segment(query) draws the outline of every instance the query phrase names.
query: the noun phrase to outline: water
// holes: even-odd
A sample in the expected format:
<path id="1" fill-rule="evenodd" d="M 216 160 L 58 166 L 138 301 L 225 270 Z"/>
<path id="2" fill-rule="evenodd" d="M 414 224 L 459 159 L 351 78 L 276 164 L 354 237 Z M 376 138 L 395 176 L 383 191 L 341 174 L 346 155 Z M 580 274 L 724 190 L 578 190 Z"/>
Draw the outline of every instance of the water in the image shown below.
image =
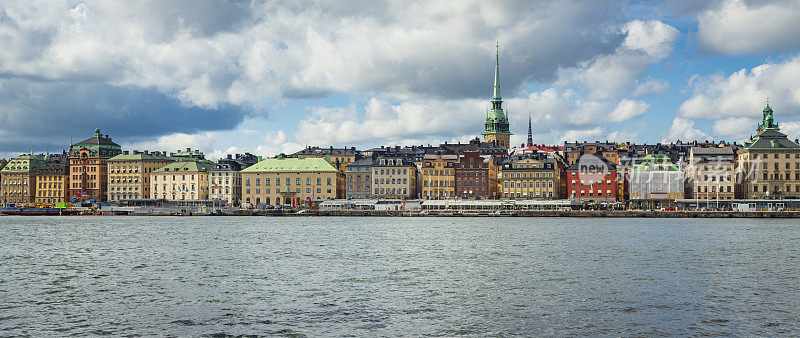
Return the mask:
<path id="1" fill-rule="evenodd" d="M 514 218 L 435 218 L 103 217 L 0 217 L 0 335 L 165 335 L 263 334 L 319 336 L 434 335 L 600 335 L 717 334 L 772 335 L 795 333 L 800 330 L 800 226 L 797 220 L 770 220 Z"/>

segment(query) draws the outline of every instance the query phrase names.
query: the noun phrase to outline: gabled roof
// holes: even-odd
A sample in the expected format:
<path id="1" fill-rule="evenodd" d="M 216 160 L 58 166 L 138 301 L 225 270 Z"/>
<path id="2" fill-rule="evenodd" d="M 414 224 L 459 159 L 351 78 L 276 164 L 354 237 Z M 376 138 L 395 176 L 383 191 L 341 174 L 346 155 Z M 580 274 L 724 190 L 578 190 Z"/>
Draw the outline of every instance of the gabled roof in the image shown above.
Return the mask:
<path id="1" fill-rule="evenodd" d="M 278 158 L 273 158 L 265 159 L 241 171 L 243 173 L 268 172 L 338 172 L 333 166 L 324 159 L 320 158 L 286 158 L 280 157 Z"/>

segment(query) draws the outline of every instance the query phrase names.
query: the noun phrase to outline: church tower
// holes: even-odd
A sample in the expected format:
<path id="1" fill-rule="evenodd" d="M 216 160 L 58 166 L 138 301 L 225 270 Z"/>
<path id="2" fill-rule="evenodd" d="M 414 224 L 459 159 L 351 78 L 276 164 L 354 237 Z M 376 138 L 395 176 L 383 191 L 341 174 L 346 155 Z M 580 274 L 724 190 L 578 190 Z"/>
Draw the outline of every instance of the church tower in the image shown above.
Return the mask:
<path id="1" fill-rule="evenodd" d="M 510 146 L 510 136 L 512 135 L 509 130 L 509 121 L 503 111 L 500 91 L 499 74 L 499 43 L 498 41 L 496 52 L 496 58 L 494 76 L 494 85 L 493 96 L 491 100 L 492 107 L 485 121 L 485 128 L 483 134 L 485 142 L 492 142 L 508 150 Z"/>

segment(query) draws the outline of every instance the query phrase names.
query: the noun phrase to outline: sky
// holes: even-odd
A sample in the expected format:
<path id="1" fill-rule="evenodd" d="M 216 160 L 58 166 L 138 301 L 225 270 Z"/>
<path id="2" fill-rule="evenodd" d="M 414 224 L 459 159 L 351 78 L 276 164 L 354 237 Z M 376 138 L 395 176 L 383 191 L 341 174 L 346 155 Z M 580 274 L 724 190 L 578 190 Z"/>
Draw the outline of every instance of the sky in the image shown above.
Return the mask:
<path id="1" fill-rule="evenodd" d="M 532 122 L 534 144 L 558 144 L 567 141 L 606 141 L 649 143 L 695 140 L 742 141 L 751 136 L 768 99 L 782 130 L 792 139 L 800 137 L 800 6 L 800 1 L 785 0 L 563 1 L 436 1 L 219 1 L 197 0 L 109 1 L 9 0 L 0 4 L 0 157 L 10 157 L 29 152 L 59 152 L 75 142 L 91 137 L 96 127 L 127 150 L 175 150 L 190 147 L 204 151 L 210 159 L 244 151 L 265 156 L 294 152 L 307 146 L 368 148 L 383 145 L 417 145 L 467 141 L 480 135 L 492 93 L 495 46 L 499 40 L 501 90 L 515 145 L 526 141 L 529 116 Z"/>

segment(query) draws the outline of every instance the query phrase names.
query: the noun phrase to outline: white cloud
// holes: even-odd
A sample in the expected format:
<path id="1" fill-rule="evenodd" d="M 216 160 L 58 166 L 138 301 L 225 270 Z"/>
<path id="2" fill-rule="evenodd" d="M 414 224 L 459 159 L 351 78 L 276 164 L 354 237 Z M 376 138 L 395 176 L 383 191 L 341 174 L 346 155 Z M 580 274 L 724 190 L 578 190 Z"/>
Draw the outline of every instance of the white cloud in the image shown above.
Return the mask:
<path id="1" fill-rule="evenodd" d="M 694 121 L 680 117 L 675 117 L 662 142 L 687 141 L 714 139 L 706 133 L 694 127 Z"/>
<path id="2" fill-rule="evenodd" d="M 504 82 L 510 89 L 528 81 L 552 79 L 557 68 L 572 66 L 613 49 L 618 44 L 619 33 L 609 28 L 621 23 L 620 2 L 583 3 L 579 1 L 502 3 L 471 0 L 455 3 L 443 0 L 430 1 L 370 3 L 315 2 L 300 6 L 287 3 L 219 3 L 199 0 L 155 3 L 85 1 L 76 5 L 67 1 L 31 1 L 4 4 L 2 9 L 6 17 L 0 23 L 0 42 L 5 48 L 0 53 L 0 72 L 15 76 L 73 81 L 90 81 L 155 88 L 174 95 L 186 104 L 213 108 L 225 103 L 242 104 L 265 98 L 320 96 L 332 93 L 380 92 L 398 97 L 419 96 L 458 98 L 477 95 L 491 76 L 491 60 L 495 39 L 502 42 Z"/>
<path id="3" fill-rule="evenodd" d="M 622 99 L 613 111 L 608 117 L 609 120 L 613 122 L 620 122 L 628 120 L 642 115 L 648 110 L 650 105 L 644 102 L 625 99 Z"/>
<path id="4" fill-rule="evenodd" d="M 682 117 L 713 119 L 729 117 L 755 117 L 760 116 L 767 98 L 770 102 L 778 117 L 790 118 L 800 113 L 800 57 L 796 57 L 780 63 L 764 64 L 748 70 L 742 69 L 726 77 L 719 74 L 706 77 L 697 77 L 690 82 L 694 94 L 680 106 L 679 113 Z"/>
<path id="5" fill-rule="evenodd" d="M 782 133 L 786 134 L 788 138 L 794 140 L 800 138 L 800 122 L 794 121 L 781 123 L 779 125 Z"/>
<path id="6" fill-rule="evenodd" d="M 651 95 L 656 95 L 665 93 L 669 90 L 670 86 L 668 82 L 664 81 L 654 80 L 650 80 L 640 84 L 636 87 L 632 93 L 632 96 L 637 97 L 641 97 Z"/>
<path id="7" fill-rule="evenodd" d="M 679 34 L 678 30 L 671 26 L 658 21 L 643 21 L 635 20 L 628 23 L 623 30 L 627 35 L 623 43 L 614 54 L 604 55 L 596 58 L 583 69 L 577 68 L 566 73 L 571 73 L 573 77 L 586 84 L 591 90 L 591 97 L 602 99 L 617 97 L 625 93 L 645 71 L 648 66 L 661 60 L 671 53 L 673 45 Z"/>
<path id="8" fill-rule="evenodd" d="M 604 129 L 600 127 L 595 127 L 595 128 L 580 130 L 569 130 L 561 137 L 559 141 L 561 142 L 586 141 L 590 141 L 597 138 L 605 133 Z"/>
<path id="9" fill-rule="evenodd" d="M 752 118 L 742 117 L 734 117 L 730 118 L 715 121 L 712 130 L 714 135 L 732 137 L 737 140 L 743 140 L 754 133 L 758 120 Z"/>
<path id="10" fill-rule="evenodd" d="M 731 54 L 755 52 L 766 52 L 778 50 L 796 49 L 800 47 L 800 37 L 797 33 L 800 29 L 800 2 L 793 0 L 769 1 L 753 1 L 729 0 L 723 2 L 717 7 L 708 10 L 698 15 L 698 41 L 700 45 L 720 53 Z"/>
<path id="11" fill-rule="evenodd" d="M 207 152 L 213 150 L 218 136 L 218 132 L 203 132 L 195 134 L 176 133 L 159 137 L 153 141 L 148 141 L 129 143 L 122 143 L 121 145 L 124 149 L 137 150 L 147 150 L 173 152 L 187 148 L 196 149 Z"/>

